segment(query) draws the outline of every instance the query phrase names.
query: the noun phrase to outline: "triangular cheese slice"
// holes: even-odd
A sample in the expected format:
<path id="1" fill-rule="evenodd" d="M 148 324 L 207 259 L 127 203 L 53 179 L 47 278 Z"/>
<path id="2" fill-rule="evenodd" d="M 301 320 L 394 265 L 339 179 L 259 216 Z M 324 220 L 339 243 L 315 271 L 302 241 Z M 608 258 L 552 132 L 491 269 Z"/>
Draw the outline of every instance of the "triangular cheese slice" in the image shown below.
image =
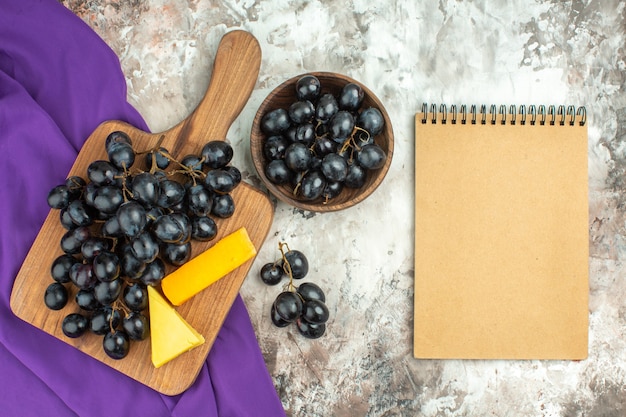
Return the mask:
<path id="1" fill-rule="evenodd" d="M 162 297 L 158 291 L 151 286 L 148 286 L 151 342 L 151 355 L 153 365 L 157 368 L 195 347 L 204 343 L 204 337 L 188 324 L 180 314 Z"/>

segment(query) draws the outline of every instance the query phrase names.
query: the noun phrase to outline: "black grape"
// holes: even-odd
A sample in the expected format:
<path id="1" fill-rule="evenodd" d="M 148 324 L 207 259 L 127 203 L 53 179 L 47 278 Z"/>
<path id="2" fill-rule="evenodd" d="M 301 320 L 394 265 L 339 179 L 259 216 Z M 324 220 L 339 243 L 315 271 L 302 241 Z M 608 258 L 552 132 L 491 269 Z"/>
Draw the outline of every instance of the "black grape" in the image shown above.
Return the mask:
<path id="1" fill-rule="evenodd" d="M 302 77 L 297 80 L 295 87 L 296 91 L 296 95 L 299 100 L 308 100 L 315 101 L 319 96 L 321 92 L 321 85 L 320 80 L 315 76 L 310 74 Z"/>
<path id="2" fill-rule="evenodd" d="M 137 236 L 130 240 L 130 246 L 133 253 L 140 262 L 150 263 L 156 259 L 159 253 L 159 243 L 149 231 L 142 231 Z"/>
<path id="3" fill-rule="evenodd" d="M 103 348 L 106 354 L 110 357 L 114 359 L 121 359 L 127 356 L 129 352 L 130 348 L 129 337 L 124 330 L 114 330 L 113 332 L 109 332 L 104 335 L 103 342 Z"/>
<path id="4" fill-rule="evenodd" d="M 339 107 L 334 95 L 327 93 L 320 97 L 319 101 L 318 101 L 315 113 L 316 119 L 325 122 L 329 120 L 339 111 Z"/>
<path id="5" fill-rule="evenodd" d="M 109 282 L 119 277 L 121 269 L 119 256 L 115 253 L 107 250 L 101 252 L 94 257 L 92 265 L 93 267 L 93 272 L 97 279 L 102 282 Z"/>
<path id="6" fill-rule="evenodd" d="M 190 154 L 186 156 L 180 161 L 181 165 L 182 165 L 192 171 L 201 171 L 202 169 L 203 163 L 200 155 Z"/>
<path id="7" fill-rule="evenodd" d="M 196 216 L 191 219 L 192 231 L 192 238 L 199 241 L 209 241 L 215 238 L 217 234 L 218 230 L 217 225 L 214 220 L 210 217 L 206 216 Z"/>
<path id="8" fill-rule="evenodd" d="M 290 250 L 285 253 L 285 259 L 289 264 L 293 278 L 296 279 L 302 279 L 308 274 L 309 266 L 307 257 L 301 251 L 297 250 Z"/>
<path id="9" fill-rule="evenodd" d="M 146 285 L 139 283 L 135 283 L 125 287 L 123 294 L 123 299 L 127 307 L 133 311 L 142 311 L 148 307 L 148 295 Z"/>
<path id="10" fill-rule="evenodd" d="M 146 164 L 150 169 L 153 165 L 153 161 L 156 168 L 163 170 L 167 168 L 170 163 L 170 159 L 166 155 L 170 154 L 168 153 L 167 149 L 160 147 L 160 148 L 152 152 L 147 153 L 145 157 L 146 161 Z"/>
<path id="11" fill-rule="evenodd" d="M 111 241 L 103 238 L 91 236 L 81 244 L 81 253 L 84 260 L 88 261 L 92 261 L 95 257 L 101 253 L 110 249 L 111 245 Z"/>
<path id="12" fill-rule="evenodd" d="M 130 137 L 125 132 L 119 131 L 115 131 L 106 136 L 105 143 L 105 150 L 109 150 L 110 147 L 116 143 L 122 143 L 132 145 L 132 141 Z"/>
<path id="13" fill-rule="evenodd" d="M 232 177 L 234 182 L 236 186 L 240 183 L 241 183 L 242 177 L 241 171 L 236 167 L 232 165 L 227 166 L 222 169 L 227 172 Z"/>
<path id="14" fill-rule="evenodd" d="M 355 126 L 355 122 L 354 117 L 349 111 L 341 110 L 334 115 L 329 122 L 329 134 L 331 138 L 338 141 L 342 141 L 346 139 L 351 135 L 353 131 Z"/>
<path id="15" fill-rule="evenodd" d="M 69 273 L 70 279 L 73 284 L 80 289 L 90 289 L 94 287 L 98 281 L 96 277 L 93 272 L 93 268 L 92 264 L 77 263 L 71 266 Z"/>
<path id="16" fill-rule="evenodd" d="M 161 258 L 156 258 L 151 262 L 146 264 L 146 267 L 142 273 L 139 277 L 139 281 L 145 285 L 155 285 L 159 284 L 161 280 L 165 277 L 166 270 L 164 262 Z"/>
<path id="17" fill-rule="evenodd" d="M 298 319 L 296 322 L 296 326 L 300 334 L 307 338 L 312 339 L 316 339 L 320 337 L 325 333 L 326 329 L 326 323 L 316 324 L 309 323 L 303 319 Z"/>
<path id="18" fill-rule="evenodd" d="M 280 159 L 270 161 L 265 168 L 265 174 L 271 183 L 279 185 L 290 183 L 294 176 L 294 173 L 287 166 L 284 160 Z"/>
<path id="19" fill-rule="evenodd" d="M 109 306 L 105 306 L 96 310 L 93 314 L 90 320 L 89 327 L 94 334 L 101 335 L 111 332 L 111 330 L 116 328 L 120 323 L 122 319 L 119 310 L 113 308 Z"/>
<path id="20" fill-rule="evenodd" d="M 83 315 L 79 313 L 71 313 L 64 318 L 61 326 L 63 333 L 68 337 L 72 338 L 76 338 L 82 336 L 86 332 L 88 328 L 89 322 L 88 318 Z"/>
<path id="21" fill-rule="evenodd" d="M 293 322 L 301 315 L 303 306 L 302 300 L 300 298 L 296 293 L 289 291 L 284 291 L 279 294 L 274 302 L 276 313 L 278 317 L 287 322 Z"/>
<path id="22" fill-rule="evenodd" d="M 120 263 L 121 271 L 122 275 L 126 276 L 131 280 L 138 279 L 144 271 L 146 267 L 146 263 L 141 261 L 136 258 L 129 244 L 124 244 L 120 252 Z"/>
<path id="23" fill-rule="evenodd" d="M 187 201 L 189 209 L 192 213 L 198 216 L 205 216 L 210 214 L 213 203 L 213 193 L 208 188 L 201 184 L 197 184 L 190 187 L 187 191 Z"/>
<path id="24" fill-rule="evenodd" d="M 122 291 L 122 284 L 120 279 L 115 279 L 111 281 L 102 281 L 95 284 L 94 289 L 94 296 L 97 301 L 103 305 L 110 305 L 117 300 L 120 295 Z"/>
<path id="25" fill-rule="evenodd" d="M 120 169 L 128 169 L 134 164 L 136 155 L 131 145 L 127 143 L 123 142 L 113 142 L 107 149 L 107 153 L 109 161 L 116 167 Z"/>
<path id="26" fill-rule="evenodd" d="M 358 153 L 357 159 L 360 165 L 367 169 L 376 169 L 381 168 L 384 164 L 386 160 L 386 156 L 384 152 L 381 147 L 375 144 L 363 146 Z"/>
<path id="27" fill-rule="evenodd" d="M 272 304 L 270 312 L 271 319 L 273 324 L 278 327 L 285 327 L 287 326 L 292 322 L 284 320 L 281 316 L 278 315 L 275 304 Z"/>
<path id="28" fill-rule="evenodd" d="M 146 211 L 142 205 L 135 201 L 128 201 L 121 205 L 117 211 L 116 215 L 120 226 L 120 229 L 127 237 L 132 238 L 137 236 L 143 230 L 146 225 L 147 221 Z"/>
<path id="29" fill-rule="evenodd" d="M 110 185 L 115 184 L 119 182 L 120 170 L 108 161 L 102 160 L 98 160 L 89 164 L 87 171 L 87 175 L 90 181 L 94 184 L 99 186 L 106 185 Z"/>
<path id="30" fill-rule="evenodd" d="M 84 188 L 87 184 L 84 178 L 76 175 L 72 175 L 66 179 L 65 184 L 68 190 L 70 195 L 70 199 L 75 199 L 79 198 L 83 192 Z"/>
<path id="31" fill-rule="evenodd" d="M 64 184 L 58 185 L 51 189 L 47 197 L 47 202 L 50 208 L 56 209 L 60 209 L 65 208 L 69 205 L 70 199 L 70 193 L 68 187 Z"/>
<path id="32" fill-rule="evenodd" d="M 322 197 L 327 201 L 332 199 L 338 196 L 343 191 L 344 187 L 344 183 L 340 181 L 334 182 L 327 182 L 325 187 L 322 193 Z"/>
<path id="33" fill-rule="evenodd" d="M 329 316 L 329 311 L 325 303 L 319 300 L 309 300 L 304 302 L 303 306 L 302 317 L 305 320 L 309 323 L 315 324 L 319 324 L 324 323 L 328 320 Z"/>
<path id="34" fill-rule="evenodd" d="M 290 124 L 289 116 L 287 110 L 280 108 L 269 112 L 262 117 L 261 124 L 260 126 L 264 133 L 269 134 L 279 134 L 285 131 L 289 128 Z"/>
<path id="35" fill-rule="evenodd" d="M 300 284 L 297 289 L 298 294 L 306 301 L 314 300 L 318 300 L 324 302 L 326 301 L 325 294 L 321 288 L 317 285 L 313 283 L 309 282 L 305 282 Z"/>
<path id="36" fill-rule="evenodd" d="M 152 231 L 157 239 L 165 243 L 179 243 L 184 239 L 186 231 L 185 226 L 180 220 L 180 218 L 172 214 L 166 214 L 156 219 L 152 226 Z"/>
<path id="37" fill-rule="evenodd" d="M 124 197 L 122 189 L 116 186 L 102 186 L 94 190 L 93 197 L 92 206 L 101 212 L 107 214 L 114 214 L 124 201 Z"/>
<path id="38" fill-rule="evenodd" d="M 293 103 L 289 106 L 288 111 L 289 116 L 292 122 L 296 124 L 301 124 L 310 121 L 313 117 L 315 113 L 315 108 L 312 103 L 308 100 L 301 100 Z"/>
<path id="39" fill-rule="evenodd" d="M 285 151 L 285 158 L 284 156 L 285 163 L 289 169 L 299 172 L 303 172 L 309 168 L 309 164 L 312 158 L 312 155 L 310 150 L 305 144 L 296 142 L 291 144 Z"/>
<path id="40" fill-rule="evenodd" d="M 51 268 L 51 275 L 54 280 L 60 283 L 65 283 L 70 282 L 69 272 L 72 265 L 80 262 L 78 259 L 71 255 L 68 254 L 64 254 L 57 257 L 53 262 Z"/>
<path id="41" fill-rule="evenodd" d="M 263 144 L 263 148 L 264 156 L 269 160 L 276 160 L 284 158 L 286 148 L 290 145 L 290 141 L 281 135 L 274 135 L 266 139 Z"/>
<path id="42" fill-rule="evenodd" d="M 80 289 L 77 293 L 75 297 L 75 301 L 78 306 L 82 309 L 89 312 L 94 311 L 103 306 L 95 297 L 93 289 L 84 290 Z"/>
<path id="43" fill-rule="evenodd" d="M 233 157 L 234 153 L 233 149 L 229 143 L 222 141 L 211 141 L 204 145 L 201 151 L 201 155 L 203 159 L 203 164 L 210 169 L 224 168 L 229 164 Z"/>
<path id="44" fill-rule="evenodd" d="M 235 210 L 235 205 L 234 200 L 230 194 L 219 194 L 214 197 L 213 201 L 213 205 L 210 213 L 219 218 L 229 218 L 234 214 Z"/>
<path id="45" fill-rule="evenodd" d="M 366 130 L 371 137 L 378 135 L 382 130 L 384 126 L 384 119 L 382 114 L 379 109 L 373 107 L 369 107 L 360 113 L 357 119 L 357 125 L 362 128 Z"/>
<path id="46" fill-rule="evenodd" d="M 67 212 L 71 219 L 73 223 L 79 226 L 87 226 L 91 225 L 94 221 L 94 214 L 89 208 L 87 204 L 81 200 L 73 200 L 67 207 Z"/>
<path id="47" fill-rule="evenodd" d="M 358 164 L 354 163 L 348 166 L 347 174 L 345 180 L 345 186 L 349 188 L 359 188 L 364 185 L 367 178 L 366 176 L 367 170 Z"/>
<path id="48" fill-rule="evenodd" d="M 208 172 L 205 179 L 205 184 L 207 188 L 217 193 L 223 194 L 231 192 L 237 185 L 236 178 L 226 171 L 222 169 L 215 169 Z"/>
<path id="49" fill-rule="evenodd" d="M 132 340 L 145 340 L 149 336 L 150 332 L 149 321 L 145 315 L 137 311 L 133 311 L 128 315 L 124 317 L 122 325 L 124 330 L 128 336 Z"/>
<path id="50" fill-rule="evenodd" d="M 335 182 L 340 181 L 344 181 L 347 175 L 348 169 L 348 165 L 345 159 L 335 153 L 330 153 L 325 155 L 321 163 L 321 170 L 327 180 Z"/>
<path id="51" fill-rule="evenodd" d="M 170 208 L 175 205 L 180 203 L 185 197 L 186 191 L 182 184 L 176 181 L 168 179 L 163 179 L 165 180 L 160 181 L 159 188 L 160 186 L 160 192 L 157 200 L 157 204 L 161 207 L 166 208 Z"/>
<path id="52" fill-rule="evenodd" d="M 338 102 L 341 109 L 352 111 L 355 111 L 359 109 L 364 99 L 364 92 L 362 88 L 357 84 L 353 83 L 347 83 L 343 88 L 340 94 Z"/>
<path id="53" fill-rule="evenodd" d="M 261 279 L 265 284 L 270 285 L 277 285 L 282 279 L 284 273 L 283 269 L 279 267 L 276 263 L 267 263 L 263 265 L 260 271 L 260 275 Z"/>
<path id="54" fill-rule="evenodd" d="M 315 200 L 321 196 L 326 186 L 327 180 L 319 170 L 313 170 L 315 171 L 310 171 L 305 174 L 300 182 L 299 196 L 306 200 Z"/>
<path id="55" fill-rule="evenodd" d="M 163 249 L 162 254 L 164 260 L 172 265 L 179 266 L 183 264 L 189 260 L 191 256 L 191 246 L 189 243 L 183 244 L 175 244 L 169 243 L 163 245 Z"/>
<path id="56" fill-rule="evenodd" d="M 45 305 L 52 310 L 59 310 L 63 308 L 67 304 L 68 300 L 68 292 L 65 286 L 58 282 L 54 282 L 48 286 L 45 291 L 44 298 Z"/>
<path id="57" fill-rule="evenodd" d="M 132 198 L 146 207 L 152 207 L 158 202 L 160 190 L 159 182 L 156 176 L 148 172 L 144 172 L 136 175 L 132 178 L 131 187 Z"/>

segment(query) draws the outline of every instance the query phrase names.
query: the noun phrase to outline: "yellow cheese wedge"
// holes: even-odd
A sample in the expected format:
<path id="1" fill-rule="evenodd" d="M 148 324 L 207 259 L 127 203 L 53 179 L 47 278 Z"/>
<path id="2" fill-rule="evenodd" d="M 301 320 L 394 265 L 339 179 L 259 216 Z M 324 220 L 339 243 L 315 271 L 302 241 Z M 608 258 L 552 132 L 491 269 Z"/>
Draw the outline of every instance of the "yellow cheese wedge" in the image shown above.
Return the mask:
<path id="1" fill-rule="evenodd" d="M 237 268 L 256 255 L 256 250 L 248 235 L 247 230 L 243 227 L 231 234 L 220 239 L 215 245 L 181 266 L 161 281 L 161 287 L 164 294 L 174 306 L 180 305 L 199 292 Z"/>
<path id="2" fill-rule="evenodd" d="M 152 286 L 148 286 L 151 341 L 151 357 L 153 365 L 157 368 L 195 347 L 203 344 L 205 340 L 203 336 L 190 326 L 184 319 Z"/>

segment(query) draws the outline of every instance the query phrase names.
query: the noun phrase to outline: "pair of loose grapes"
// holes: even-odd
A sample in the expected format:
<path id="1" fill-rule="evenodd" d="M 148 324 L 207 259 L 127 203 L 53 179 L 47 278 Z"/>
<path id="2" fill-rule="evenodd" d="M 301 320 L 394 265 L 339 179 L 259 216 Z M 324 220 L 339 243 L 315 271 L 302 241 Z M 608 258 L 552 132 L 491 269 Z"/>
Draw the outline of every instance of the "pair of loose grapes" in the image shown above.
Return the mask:
<path id="1" fill-rule="evenodd" d="M 147 285 L 157 286 L 166 274 L 167 265 L 180 266 L 191 258 L 191 241 L 209 241 L 218 234 L 216 219 L 230 217 L 234 212 L 234 202 L 230 194 L 242 180 L 239 170 L 229 164 L 233 155 L 233 148 L 225 141 L 209 141 L 198 154 L 191 154 L 178 161 L 161 144 L 163 137 L 152 149 L 142 152 L 136 151 L 130 137 L 121 130 L 108 135 L 104 143 L 107 159 L 93 161 L 88 165 L 86 177 L 73 176 L 50 190 L 47 200 L 50 207 L 59 210 L 61 224 L 66 230 L 59 243 L 62 253 L 51 264 L 52 283 L 45 290 L 44 303 L 52 310 L 62 310 L 72 297 L 79 309 L 65 317 L 61 325 L 64 334 L 74 339 L 88 332 L 103 336 L 103 349 L 111 358 L 120 359 L 129 354 L 130 340 L 144 340 L 149 334 Z M 136 162 L 141 156 L 147 168 L 141 170 Z"/>
<path id="2" fill-rule="evenodd" d="M 290 186 L 295 197 L 308 201 L 319 200 L 326 202 L 338 196 L 345 189 L 359 189 L 365 185 L 369 171 L 383 167 L 387 158 L 385 151 L 375 141 L 375 137 L 382 132 L 385 124 L 384 118 L 379 108 L 363 106 L 365 92 L 358 83 L 346 83 L 337 96 L 324 91 L 320 81 L 315 75 L 309 74 L 298 79 L 295 86 L 295 101 L 286 108 L 277 108 L 263 115 L 260 126 L 264 134 L 263 151 L 266 162 L 264 172 L 270 183 L 281 186 Z"/>
<path id="3" fill-rule="evenodd" d="M 273 324 L 278 327 L 285 327 L 294 322 L 299 332 L 306 338 L 314 339 L 321 337 L 326 332 L 326 323 L 329 317 L 329 311 L 325 303 L 326 301 L 325 295 L 321 288 L 312 282 L 305 282 L 295 287 L 293 280 L 303 279 L 308 273 L 309 267 L 307 258 L 303 253 L 297 250 L 290 250 L 286 243 L 280 242 L 279 247 L 281 258 L 274 262 L 263 265 L 260 271 L 260 278 L 265 284 L 273 286 L 279 284 L 285 276 L 289 278 L 289 282 L 277 296 L 271 307 L 270 316 Z"/>

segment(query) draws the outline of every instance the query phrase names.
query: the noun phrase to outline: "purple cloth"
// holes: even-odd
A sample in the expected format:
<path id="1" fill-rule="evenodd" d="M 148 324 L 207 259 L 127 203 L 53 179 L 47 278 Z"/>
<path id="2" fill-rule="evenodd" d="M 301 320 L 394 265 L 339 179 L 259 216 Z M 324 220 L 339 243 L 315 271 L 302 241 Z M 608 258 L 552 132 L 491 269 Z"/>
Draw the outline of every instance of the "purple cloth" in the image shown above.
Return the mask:
<path id="1" fill-rule="evenodd" d="M 126 101 L 126 84 L 116 56 L 88 26 L 55 0 L 0 0 L 0 414 L 7 417 L 52 416 L 237 416 L 283 416 L 284 412 L 264 362 L 244 302 L 238 297 L 195 383 L 185 392 L 176 396 L 163 395 L 125 376 L 17 318 L 10 310 L 9 303 L 13 282 L 23 260 L 48 212 L 46 197 L 49 189 L 64 180 L 84 140 L 102 121 L 110 119 L 124 120 L 142 129 L 148 129 L 141 117 Z"/>

